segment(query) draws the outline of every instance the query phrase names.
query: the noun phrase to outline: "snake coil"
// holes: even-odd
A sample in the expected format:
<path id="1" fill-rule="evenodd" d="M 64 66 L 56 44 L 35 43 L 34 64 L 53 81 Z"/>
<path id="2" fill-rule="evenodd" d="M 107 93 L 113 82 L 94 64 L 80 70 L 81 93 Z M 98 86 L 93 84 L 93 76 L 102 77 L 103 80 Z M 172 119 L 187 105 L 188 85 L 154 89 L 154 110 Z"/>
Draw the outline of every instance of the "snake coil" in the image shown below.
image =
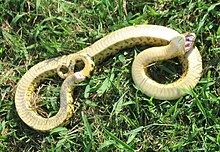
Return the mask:
<path id="1" fill-rule="evenodd" d="M 15 103 L 17 111 L 21 119 L 29 126 L 34 129 L 41 131 L 47 131 L 61 125 L 65 122 L 68 122 L 74 111 L 72 104 L 73 101 L 72 94 L 74 88 L 72 84 L 82 82 L 85 78 L 90 77 L 91 72 L 94 68 L 94 65 L 101 63 L 104 59 L 117 53 L 124 48 L 130 48 L 136 45 L 150 45 L 155 47 L 144 50 L 136 56 L 132 65 L 132 76 L 135 83 L 140 89 L 145 94 L 161 100 L 174 100 L 186 94 L 183 90 L 193 88 L 198 82 L 201 76 L 202 70 L 202 63 L 201 56 L 197 48 L 192 46 L 196 36 L 189 34 L 184 35 L 180 34 L 174 30 L 162 26 L 152 25 L 139 25 L 137 26 L 131 26 L 123 28 L 109 34 L 88 47 L 76 53 L 43 61 L 37 64 L 28 70 L 21 79 L 18 84 L 15 96 Z M 61 87 L 60 96 L 60 108 L 57 114 L 50 118 L 43 118 L 35 111 L 31 105 L 31 97 L 39 83 L 49 76 L 55 75 L 57 73 L 60 77 L 65 79 Z M 177 56 L 183 64 L 184 72 L 178 81 L 168 84 L 161 84 L 151 79 L 146 68 L 150 64 L 156 61 L 169 59 Z M 78 72 L 73 71 L 77 60 L 82 60 L 85 65 L 84 69 Z M 63 67 L 67 69 L 66 73 L 62 71 Z"/>

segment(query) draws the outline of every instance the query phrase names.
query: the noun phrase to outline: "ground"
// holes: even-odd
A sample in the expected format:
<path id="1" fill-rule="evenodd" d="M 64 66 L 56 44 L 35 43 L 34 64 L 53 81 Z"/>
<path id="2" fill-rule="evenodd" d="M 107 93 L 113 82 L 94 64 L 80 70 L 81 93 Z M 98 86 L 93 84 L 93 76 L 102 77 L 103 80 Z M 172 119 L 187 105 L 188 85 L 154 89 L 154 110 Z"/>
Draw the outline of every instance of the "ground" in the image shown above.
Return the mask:
<path id="1" fill-rule="evenodd" d="M 220 151 L 220 113 L 219 106 L 220 82 L 219 77 L 220 61 L 220 3 L 216 0 L 158 0 L 154 1 L 134 0 L 86 0 L 82 1 L 76 0 L 9 0 L 0 2 L 0 121 L 0 151 L 7 151 L 136 151 Z M 176 30 L 181 33 L 190 32 L 196 33 L 197 37 L 195 44 L 201 53 L 203 62 L 203 73 L 199 84 L 185 96 L 173 101 L 160 101 L 142 94 L 135 86 L 131 77 L 131 65 L 135 54 L 142 49 L 138 47 L 125 50 L 96 66 L 93 76 L 88 80 L 80 84 L 78 88 L 74 93 L 76 112 L 72 118 L 69 125 L 57 128 L 46 133 L 38 132 L 30 128 L 19 118 L 14 105 L 14 99 L 17 83 L 27 70 L 40 61 L 76 52 L 92 44 L 99 39 L 111 32 L 124 27 L 139 24 L 153 24 L 166 26 Z M 55 114 L 59 108 L 59 92 L 62 80 L 55 76 L 50 78 L 38 87 L 36 97 L 42 105 L 37 108 L 39 113 L 45 117 Z M 158 62 L 151 68 L 152 76 L 164 83 L 169 82 L 180 75 L 178 59 L 168 61 Z M 155 71 L 160 71 L 156 75 Z"/>

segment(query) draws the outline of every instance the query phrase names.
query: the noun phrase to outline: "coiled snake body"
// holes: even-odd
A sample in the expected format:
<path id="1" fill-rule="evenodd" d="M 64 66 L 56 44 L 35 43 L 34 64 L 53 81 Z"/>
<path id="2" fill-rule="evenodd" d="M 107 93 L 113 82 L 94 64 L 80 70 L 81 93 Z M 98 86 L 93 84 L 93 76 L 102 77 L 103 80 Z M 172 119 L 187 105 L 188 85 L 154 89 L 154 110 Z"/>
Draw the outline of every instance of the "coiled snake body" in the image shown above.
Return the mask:
<path id="1" fill-rule="evenodd" d="M 37 64 L 27 71 L 18 84 L 15 97 L 15 103 L 17 111 L 21 119 L 29 126 L 36 130 L 45 131 L 49 130 L 67 122 L 73 114 L 72 98 L 73 88 L 74 90 L 73 84 L 83 81 L 85 78 L 90 77 L 90 74 L 96 64 L 101 63 L 104 59 L 117 53 L 124 48 L 132 47 L 136 45 L 147 45 L 156 46 L 143 51 L 136 56 L 132 65 L 132 76 L 135 83 L 140 89 L 142 92 L 151 97 L 152 96 L 157 99 L 166 100 L 171 100 L 176 99 L 185 94 L 184 89 L 191 89 L 197 84 L 201 76 L 202 68 L 202 63 L 200 54 L 197 48 L 191 46 L 190 41 L 195 40 L 188 36 L 188 37 L 180 34 L 174 30 L 162 26 L 150 25 L 140 25 L 134 26 L 126 27 L 111 33 L 103 38 L 99 40 L 92 45 L 76 53 L 43 61 Z M 31 105 L 31 97 L 37 86 L 43 80 L 47 77 L 57 74 L 61 77 L 65 79 L 61 87 L 60 96 L 60 108 L 58 112 L 55 116 L 48 118 L 41 117 L 34 109 Z M 179 57 L 180 62 L 183 64 L 184 72 L 180 79 L 170 84 L 161 84 L 151 79 L 147 71 L 146 67 L 153 62 L 161 60 L 166 60 L 174 57 Z M 74 67 L 77 60 L 83 60 L 85 67 L 80 71 L 74 73 Z M 67 69 L 66 73 L 62 72 L 63 67 Z"/>

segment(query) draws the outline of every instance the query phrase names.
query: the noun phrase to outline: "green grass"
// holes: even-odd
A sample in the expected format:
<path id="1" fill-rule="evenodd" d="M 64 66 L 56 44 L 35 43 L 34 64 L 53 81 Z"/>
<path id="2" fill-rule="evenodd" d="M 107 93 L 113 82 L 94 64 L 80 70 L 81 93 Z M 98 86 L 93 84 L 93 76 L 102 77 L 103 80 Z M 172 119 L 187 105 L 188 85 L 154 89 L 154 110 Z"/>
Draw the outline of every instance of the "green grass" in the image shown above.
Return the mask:
<path id="1" fill-rule="evenodd" d="M 147 2 L 143 0 L 126 0 L 126 8 L 122 0 L 101 0 L 86 0 L 82 1 L 76 0 L 69 1 L 63 0 L 0 0 L 0 115 L 0 151 L 88 151 L 208 151 L 220 151 L 220 112 L 219 108 L 220 100 L 220 61 L 220 3 L 216 0 L 160 0 Z M 190 32 L 195 32 L 197 36 L 196 45 L 200 50 L 203 61 L 203 75 L 198 85 L 184 97 L 174 101 L 162 101 L 156 100 L 141 93 L 134 85 L 131 75 L 131 65 L 135 54 L 141 51 L 141 48 L 134 48 L 126 50 L 96 66 L 95 70 L 91 79 L 81 83 L 74 95 L 76 111 L 69 125 L 57 128 L 47 133 L 42 133 L 31 129 L 23 123 L 16 112 L 14 101 L 14 97 L 17 83 L 22 76 L 30 67 L 43 60 L 76 52 L 92 44 L 109 33 L 126 26 L 139 24 L 153 24 L 166 26 L 174 29 L 181 33 Z M 57 111 L 58 102 L 54 103 L 59 97 L 59 92 L 62 82 L 57 76 L 49 79 L 39 88 L 40 100 L 44 101 L 42 108 L 52 115 Z M 162 81 L 165 83 L 178 76 L 178 71 L 175 66 L 176 60 L 156 64 L 156 69 L 172 75 Z M 168 62 L 175 62 L 174 65 Z"/>

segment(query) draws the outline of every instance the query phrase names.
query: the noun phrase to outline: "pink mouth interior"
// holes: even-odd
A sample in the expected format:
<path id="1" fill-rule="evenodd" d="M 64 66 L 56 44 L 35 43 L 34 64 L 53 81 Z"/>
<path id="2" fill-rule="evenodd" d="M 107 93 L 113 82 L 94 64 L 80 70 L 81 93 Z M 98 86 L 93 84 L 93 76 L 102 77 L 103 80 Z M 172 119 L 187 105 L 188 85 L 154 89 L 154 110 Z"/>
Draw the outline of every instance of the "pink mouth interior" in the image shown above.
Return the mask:
<path id="1" fill-rule="evenodd" d="M 185 41 L 186 39 L 185 45 L 185 49 L 187 53 L 193 46 L 195 41 L 195 36 L 191 34 L 185 34 Z"/>

